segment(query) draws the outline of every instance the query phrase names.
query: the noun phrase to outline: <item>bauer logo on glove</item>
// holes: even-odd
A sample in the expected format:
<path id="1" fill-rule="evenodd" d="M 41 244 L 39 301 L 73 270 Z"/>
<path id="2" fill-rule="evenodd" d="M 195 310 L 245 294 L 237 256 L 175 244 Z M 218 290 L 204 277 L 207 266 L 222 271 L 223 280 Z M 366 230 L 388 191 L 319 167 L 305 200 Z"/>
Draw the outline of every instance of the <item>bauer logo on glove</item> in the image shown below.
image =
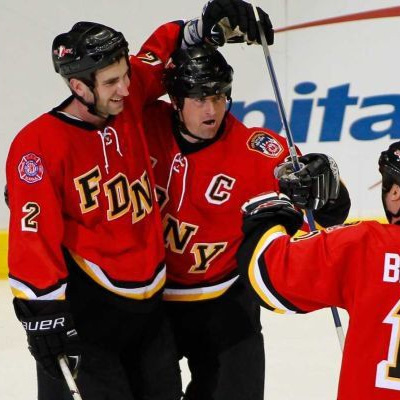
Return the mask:
<path id="1" fill-rule="evenodd" d="M 35 319 L 31 321 L 27 320 L 21 322 L 23 326 L 26 331 L 34 331 L 39 333 L 44 331 L 55 330 L 58 328 L 63 329 L 65 329 L 65 318 L 63 317 L 59 317 L 59 318 L 40 320 Z"/>

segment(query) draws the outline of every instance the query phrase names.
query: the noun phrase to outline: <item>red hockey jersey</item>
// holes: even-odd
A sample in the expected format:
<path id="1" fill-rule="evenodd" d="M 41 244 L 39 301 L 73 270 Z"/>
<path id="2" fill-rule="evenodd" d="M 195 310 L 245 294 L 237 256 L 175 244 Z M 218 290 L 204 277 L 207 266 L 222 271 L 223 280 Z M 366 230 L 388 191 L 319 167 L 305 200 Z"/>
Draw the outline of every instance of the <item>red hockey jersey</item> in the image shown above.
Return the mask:
<path id="1" fill-rule="evenodd" d="M 249 277 L 252 285 L 266 307 L 280 313 L 308 312 L 326 307 L 337 306 L 348 310 L 350 321 L 345 344 L 340 378 L 338 400 L 396 400 L 400 398 L 400 225 L 384 225 L 371 221 L 348 226 L 331 228 L 326 232 L 317 231 L 301 237 L 292 239 L 285 234 L 284 228 L 277 226 L 266 232 L 258 243 L 250 262 Z"/>
<path id="2" fill-rule="evenodd" d="M 154 167 L 157 189 L 162 212 L 165 244 L 166 248 L 167 282 L 163 297 L 167 300 L 186 301 L 195 301 L 217 297 L 224 293 L 238 277 L 235 255 L 242 238 L 241 226 L 242 222 L 241 207 L 248 198 L 267 190 L 277 190 L 277 182 L 274 176 L 274 168 L 289 154 L 285 139 L 270 131 L 258 128 L 248 128 L 230 114 L 227 117 L 224 132 L 218 140 L 200 151 L 183 155 L 175 139 L 172 129 L 172 108 L 170 104 L 160 101 L 146 109 L 145 119 L 147 136 Z"/>
<path id="3" fill-rule="evenodd" d="M 114 118 L 104 130 L 99 130 L 89 124 L 61 112 L 70 99 L 54 110 L 41 116 L 26 126 L 13 141 L 7 161 L 7 180 L 11 213 L 9 233 L 9 272 L 11 287 L 15 296 L 26 299 L 52 300 L 64 298 L 68 273 L 62 250 L 67 249 L 80 267 L 100 285 L 118 295 L 139 300 L 150 298 L 161 290 L 165 281 L 164 252 L 160 214 L 154 195 L 154 180 L 148 151 L 143 132 L 142 109 L 146 101 L 153 101 L 162 93 L 161 76 L 164 63 L 176 46 L 180 30 L 179 23 L 169 23 L 158 29 L 142 48 L 138 56 L 131 58 L 132 73 L 129 97 L 126 101 L 124 111 Z"/>

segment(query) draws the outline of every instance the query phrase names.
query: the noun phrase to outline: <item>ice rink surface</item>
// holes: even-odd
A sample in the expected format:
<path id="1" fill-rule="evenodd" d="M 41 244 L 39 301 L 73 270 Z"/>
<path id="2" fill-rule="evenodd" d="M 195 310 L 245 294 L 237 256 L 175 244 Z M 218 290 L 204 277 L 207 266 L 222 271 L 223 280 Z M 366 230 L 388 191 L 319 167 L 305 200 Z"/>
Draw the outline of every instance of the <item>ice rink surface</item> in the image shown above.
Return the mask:
<path id="1" fill-rule="evenodd" d="M 341 354 L 330 310 L 325 310 L 307 315 L 300 315 L 282 316 L 263 310 L 262 317 L 266 351 L 266 388 L 265 399 L 272 400 L 336 400 L 337 383 L 340 368 Z M 25 334 L 20 324 L 15 318 L 12 306 L 12 296 L 7 281 L 2 280 L 0 284 L 0 372 L 2 383 L 0 387 L 0 400 L 36 400 L 36 390 L 34 362 L 27 348 Z M 184 383 L 188 382 L 188 373 L 185 362 L 181 362 Z M 347 313 L 340 311 L 342 321 L 347 329 Z"/>

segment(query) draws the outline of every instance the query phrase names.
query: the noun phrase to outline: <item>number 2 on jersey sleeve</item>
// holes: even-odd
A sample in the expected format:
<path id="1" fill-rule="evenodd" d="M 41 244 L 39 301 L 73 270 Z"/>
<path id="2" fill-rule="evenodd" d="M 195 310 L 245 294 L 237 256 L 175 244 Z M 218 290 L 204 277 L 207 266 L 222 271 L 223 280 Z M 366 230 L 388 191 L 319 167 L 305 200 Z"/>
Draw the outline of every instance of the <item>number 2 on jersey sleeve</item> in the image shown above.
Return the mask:
<path id="1" fill-rule="evenodd" d="M 36 203 L 32 202 L 28 202 L 23 206 L 22 211 L 27 214 L 21 220 L 21 230 L 24 231 L 37 232 L 38 230 L 38 222 L 34 219 L 39 215 L 40 211 L 40 206 Z"/>
<path id="2" fill-rule="evenodd" d="M 378 387 L 400 391 L 400 299 L 395 306 L 382 322 L 393 325 L 392 329 L 388 354 L 388 359 L 380 362 L 377 367 L 376 381 L 375 385 Z"/>

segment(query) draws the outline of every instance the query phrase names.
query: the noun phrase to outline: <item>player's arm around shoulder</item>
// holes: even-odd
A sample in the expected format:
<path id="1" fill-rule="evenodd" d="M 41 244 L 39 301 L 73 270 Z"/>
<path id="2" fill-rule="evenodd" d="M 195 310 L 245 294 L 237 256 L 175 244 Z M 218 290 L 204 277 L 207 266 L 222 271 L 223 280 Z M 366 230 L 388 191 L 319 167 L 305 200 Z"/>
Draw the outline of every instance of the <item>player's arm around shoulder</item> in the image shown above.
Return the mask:
<path id="1" fill-rule="evenodd" d="M 165 93 L 165 89 L 162 83 L 162 79 L 164 67 L 173 51 L 180 47 L 182 32 L 184 21 L 174 21 L 162 25 L 156 29 L 144 43 L 136 55 L 131 55 L 129 59 L 131 71 L 131 82 L 130 93 L 131 97 L 136 98 L 141 97 L 145 103 L 150 103 Z"/>
<path id="2" fill-rule="evenodd" d="M 160 64 L 164 65 L 168 60 L 173 51 L 180 47 L 182 32 L 184 25 L 184 21 L 182 20 L 175 21 L 166 23 L 157 28 L 142 45 L 139 51 L 135 56 L 131 56 L 130 59 L 132 65 L 136 65 L 138 62 L 148 66 L 156 66 Z"/>

